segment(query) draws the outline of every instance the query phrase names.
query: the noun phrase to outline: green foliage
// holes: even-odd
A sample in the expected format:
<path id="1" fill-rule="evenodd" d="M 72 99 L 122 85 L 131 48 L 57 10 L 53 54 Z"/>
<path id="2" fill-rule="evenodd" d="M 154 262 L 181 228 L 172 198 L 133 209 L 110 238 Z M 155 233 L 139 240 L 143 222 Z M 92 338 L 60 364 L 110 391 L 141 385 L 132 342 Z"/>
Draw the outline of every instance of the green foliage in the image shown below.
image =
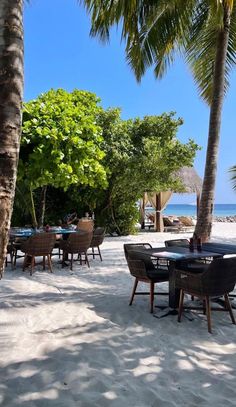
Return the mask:
<path id="1" fill-rule="evenodd" d="M 22 136 L 17 185 L 19 190 L 31 192 L 41 187 L 49 185 L 66 190 L 72 185 L 84 185 L 106 187 L 106 172 L 101 162 L 105 153 L 101 150 L 102 136 L 102 130 L 96 122 L 96 116 L 101 109 L 98 105 L 99 100 L 93 93 L 75 90 L 71 94 L 59 88 L 59 90 L 52 90 L 25 104 L 23 118 Z M 33 223 L 37 223 L 36 218 Z"/>
<path id="2" fill-rule="evenodd" d="M 98 97 L 88 92 L 75 91 L 70 94 L 62 90 L 51 91 L 26 104 L 24 115 L 22 145 L 14 215 L 13 219 L 18 222 L 20 207 L 30 207 L 30 200 L 28 196 L 33 189 L 36 203 L 36 213 L 39 212 L 41 192 L 39 188 L 47 185 L 46 222 L 55 223 L 73 208 L 81 217 L 86 212 L 94 212 L 97 224 L 106 226 L 108 232 L 124 235 L 135 232 L 135 226 L 139 219 L 139 213 L 136 203 L 145 191 L 161 191 L 169 189 L 182 192 L 183 187 L 173 175 L 174 171 L 186 165 L 192 165 L 198 146 L 191 140 L 183 145 L 176 137 L 179 126 L 183 123 L 182 119 L 175 117 L 175 113 L 165 113 L 159 116 L 147 116 L 142 119 L 121 120 L 119 108 L 104 110 L 98 106 Z M 24 214 L 24 222 L 29 222 L 29 217 L 34 211 L 34 207 Z"/>
<path id="3" fill-rule="evenodd" d="M 225 70 L 225 92 L 229 84 L 229 75 L 236 62 L 236 2 L 232 0 L 217 1 L 213 0 L 190 0 L 186 1 L 180 0 L 158 1 L 146 0 L 138 1 L 108 0 L 104 1 L 96 0 L 81 0 L 91 15 L 91 36 L 98 36 L 104 41 L 109 40 L 110 30 L 115 25 L 122 25 L 121 35 L 126 44 L 127 59 L 136 76 L 137 80 L 141 80 L 147 69 L 153 65 L 156 78 L 161 78 L 175 59 L 176 55 L 183 54 L 189 64 L 198 87 L 202 98 L 211 104 L 213 92 L 213 73 L 217 50 L 219 36 L 223 27 L 226 13 L 230 14 L 229 35 L 229 42 L 226 59 Z"/>
<path id="4" fill-rule="evenodd" d="M 138 119 L 123 121 L 120 117 L 120 111 L 116 109 L 100 112 L 98 121 L 103 130 L 103 146 L 105 153 L 103 163 L 107 171 L 107 175 L 109 186 L 106 190 L 97 190 L 86 189 L 80 198 L 91 202 L 96 201 L 95 213 L 100 222 L 103 222 L 111 233 L 126 234 L 134 231 L 139 215 L 136 203 L 145 191 L 160 191 L 171 189 L 178 191 L 183 191 L 183 187 L 173 175 L 174 171 L 186 165 L 191 166 L 198 147 L 191 139 L 187 144 L 180 143 L 176 137 L 178 127 L 183 123 L 182 119 L 175 119 L 173 112 L 159 116 L 148 116 L 143 119 Z"/>
<path id="5" fill-rule="evenodd" d="M 104 155 L 100 147 L 102 142 L 101 129 L 96 123 L 95 118 L 100 109 L 98 106 L 99 99 L 93 94 L 88 92 L 74 90 L 72 94 L 60 89 L 56 91 L 52 90 L 25 104 L 23 119 L 22 137 L 18 181 L 25 180 L 30 183 L 33 189 L 37 188 L 44 185 L 53 185 L 54 187 L 66 189 L 73 184 L 80 185 L 84 184 L 94 186 L 98 184 L 105 186 L 106 182 L 106 175 L 103 167 L 100 162 Z"/>

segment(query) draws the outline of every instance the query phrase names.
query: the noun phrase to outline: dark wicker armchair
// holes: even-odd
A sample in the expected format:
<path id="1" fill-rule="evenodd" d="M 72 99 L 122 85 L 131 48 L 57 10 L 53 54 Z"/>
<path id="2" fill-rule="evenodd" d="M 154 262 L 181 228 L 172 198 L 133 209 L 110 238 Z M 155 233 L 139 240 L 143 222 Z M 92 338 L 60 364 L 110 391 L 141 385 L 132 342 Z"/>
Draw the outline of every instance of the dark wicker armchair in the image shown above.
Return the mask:
<path id="1" fill-rule="evenodd" d="M 190 271 L 182 270 L 176 270 L 176 288 L 181 289 L 180 296 L 178 320 L 180 323 L 183 307 L 184 294 L 187 293 L 202 298 L 204 306 L 203 305 L 204 313 L 206 310 L 208 325 L 208 330 L 210 334 L 212 332 L 211 325 L 211 318 L 210 297 L 224 296 L 225 300 L 225 308 L 219 308 L 215 310 L 227 311 L 228 309 L 233 324 L 235 324 L 235 320 L 230 302 L 228 297 L 228 293 L 233 290 L 236 282 L 236 257 L 226 258 L 215 259 L 209 264 L 202 265 L 202 273 L 191 273 Z"/>
<path id="2" fill-rule="evenodd" d="M 155 283 L 164 282 L 169 280 L 169 274 L 167 270 L 160 268 L 152 262 L 149 254 L 142 253 L 137 251 L 140 248 L 151 248 L 151 245 L 147 243 L 142 243 L 138 244 L 124 244 L 124 250 L 129 269 L 132 276 L 135 277 L 135 280 L 129 305 L 132 305 L 133 301 L 135 295 L 150 295 L 150 312 L 153 313 L 154 301 L 154 295 L 158 294 L 154 292 Z M 139 282 L 149 283 L 150 287 L 150 292 L 136 292 L 137 287 Z M 168 293 L 159 293 L 165 295 Z"/>
<path id="3" fill-rule="evenodd" d="M 39 256 L 43 257 L 43 269 L 45 269 L 45 257 L 47 257 L 48 267 L 52 273 L 51 254 L 54 247 L 55 241 L 55 234 L 47 233 L 40 233 L 32 236 L 26 241 L 21 244 L 21 250 L 25 255 L 23 265 L 23 272 L 28 265 L 30 260 L 30 267 L 31 265 L 30 275 L 32 275 L 34 264 L 35 266 L 35 257 Z"/>
<path id="4" fill-rule="evenodd" d="M 8 265 L 8 261 L 9 263 L 8 256 L 9 254 L 10 258 L 11 268 L 13 268 L 14 260 L 14 252 L 15 254 L 14 250 L 13 241 L 9 239 L 9 242 L 7 246 L 7 253 L 5 261 L 6 268 Z"/>
<path id="5" fill-rule="evenodd" d="M 101 227 L 98 227 L 94 230 L 92 238 L 90 245 L 91 250 L 92 248 L 92 253 L 87 253 L 88 255 L 92 255 L 94 259 L 96 257 L 94 256 L 99 256 L 101 261 L 102 261 L 102 258 L 100 248 L 99 246 L 102 244 L 105 236 L 105 228 Z M 95 249 L 97 249 L 97 253 L 96 254 Z"/>
<path id="6" fill-rule="evenodd" d="M 78 260 L 79 258 L 80 262 L 81 265 L 84 260 L 84 263 L 88 265 L 89 268 L 90 266 L 87 254 L 88 249 L 89 249 L 92 238 L 92 233 L 88 232 L 84 232 L 80 231 L 82 232 L 72 233 L 70 234 L 67 240 L 64 240 L 59 243 L 59 247 L 63 250 L 63 256 L 62 267 L 65 263 L 65 261 L 68 257 L 68 253 L 69 254 L 71 255 L 70 262 L 70 268 L 72 271 L 73 267 L 73 264 L 74 254 L 78 254 Z M 84 259 L 81 257 L 84 256 Z"/>

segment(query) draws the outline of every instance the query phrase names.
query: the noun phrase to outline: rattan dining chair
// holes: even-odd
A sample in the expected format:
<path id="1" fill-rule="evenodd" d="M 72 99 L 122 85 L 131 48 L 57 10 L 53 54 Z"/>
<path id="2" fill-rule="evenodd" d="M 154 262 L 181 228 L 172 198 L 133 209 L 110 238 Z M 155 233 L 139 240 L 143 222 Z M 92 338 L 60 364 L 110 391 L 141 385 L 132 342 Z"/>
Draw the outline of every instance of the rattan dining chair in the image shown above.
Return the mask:
<path id="1" fill-rule="evenodd" d="M 229 311 L 230 316 L 233 324 L 235 324 L 235 320 L 228 295 L 229 292 L 233 291 L 236 281 L 236 257 L 230 258 L 220 258 L 215 259 L 209 264 L 202 265 L 202 272 L 196 274 L 189 271 L 178 269 L 176 271 L 176 288 L 180 289 L 180 295 L 178 319 L 180 323 L 183 308 L 184 294 L 187 293 L 201 298 L 205 304 L 203 308 L 206 312 L 208 325 L 208 332 L 212 334 L 211 319 L 210 297 L 224 296 L 225 302 L 225 308 L 214 308 L 214 310 Z"/>
<path id="2" fill-rule="evenodd" d="M 138 243 L 136 244 L 124 244 L 124 249 L 125 255 L 129 269 L 130 273 L 135 279 L 135 280 L 130 300 L 129 305 L 132 305 L 133 301 L 135 295 L 149 295 L 150 299 L 150 312 L 153 313 L 154 305 L 154 294 L 164 295 L 168 295 L 168 293 L 155 293 L 155 284 L 157 283 L 169 281 L 169 274 L 167 270 L 160 267 L 152 262 L 150 255 L 143 253 L 137 251 L 141 248 L 144 249 L 153 248 L 149 243 Z M 149 283 L 150 288 L 149 292 L 136 292 L 137 287 L 139 282 Z"/>
<path id="3" fill-rule="evenodd" d="M 83 218 L 79 219 L 77 226 L 77 229 L 83 231 L 89 232 L 93 232 L 94 227 L 94 223 L 93 219 L 92 219 Z"/>
<path id="4" fill-rule="evenodd" d="M 67 240 L 64 240 L 59 243 L 59 247 L 63 252 L 63 256 L 62 267 L 64 266 L 65 262 L 68 257 L 68 254 L 70 254 L 70 269 L 73 270 L 73 265 L 74 255 L 77 254 L 78 256 L 76 260 L 79 260 L 81 265 L 84 261 L 85 264 L 87 264 L 89 268 L 90 266 L 87 254 L 88 249 L 89 249 L 92 238 L 92 233 L 90 232 L 79 232 L 75 233 L 71 233 L 68 238 Z"/>
<path id="5" fill-rule="evenodd" d="M 21 252 L 25 253 L 23 265 L 23 272 L 27 266 L 30 265 L 30 275 L 32 275 L 35 264 L 35 257 L 43 257 L 43 269 L 45 269 L 45 258 L 47 257 L 48 266 L 52 274 L 51 254 L 54 247 L 55 241 L 55 234 L 44 232 L 46 233 L 39 233 L 32 236 L 26 241 L 21 244 Z"/>
<path id="6" fill-rule="evenodd" d="M 101 227 L 96 227 L 96 228 L 93 233 L 91 242 L 89 247 L 92 251 L 91 253 L 87 253 L 87 255 L 92 255 L 94 259 L 96 257 L 94 256 L 99 256 L 101 261 L 102 261 L 102 258 L 100 248 L 99 246 L 102 244 L 105 236 L 105 228 Z M 95 252 L 95 249 L 97 249 L 97 252 Z"/>

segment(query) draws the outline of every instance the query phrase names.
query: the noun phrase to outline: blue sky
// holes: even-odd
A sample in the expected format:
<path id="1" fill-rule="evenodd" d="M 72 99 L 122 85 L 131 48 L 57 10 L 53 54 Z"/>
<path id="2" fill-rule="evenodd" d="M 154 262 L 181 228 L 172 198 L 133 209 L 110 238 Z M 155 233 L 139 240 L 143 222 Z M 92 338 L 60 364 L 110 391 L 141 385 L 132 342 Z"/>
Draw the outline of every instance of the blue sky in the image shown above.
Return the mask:
<path id="1" fill-rule="evenodd" d="M 178 138 L 183 142 L 187 142 L 189 138 L 193 138 L 203 149 L 197 153 L 194 166 L 201 177 L 204 172 L 206 147 L 208 132 L 209 109 L 205 103 L 199 98 L 197 90 L 187 66 L 180 59 L 170 68 L 166 76 L 160 81 L 155 79 L 152 70 L 148 71 L 139 85 L 125 60 L 124 44 L 120 42 L 120 37 L 115 28 L 112 34 L 110 43 L 105 45 L 96 38 L 90 38 L 89 34 L 90 26 L 89 18 L 82 7 L 78 5 L 77 0 L 32 0 L 25 7 L 25 100 L 29 100 L 52 88 L 63 88 L 70 91 L 76 88 L 90 91 L 96 93 L 101 99 L 103 107 L 121 107 L 123 119 L 151 115 L 158 115 L 164 112 L 175 111 L 177 117 L 184 118 L 184 125 L 179 129 Z M 220 147 L 216 191 L 216 203 L 236 203 L 236 194 L 232 189 L 228 172 L 229 167 L 236 164 L 235 144 L 236 112 L 235 96 L 236 92 L 236 68 L 231 77 L 231 86 L 225 100 L 222 123 Z M 186 194 L 180 196 L 175 194 L 170 203 L 190 203 L 194 201 L 194 196 Z"/>

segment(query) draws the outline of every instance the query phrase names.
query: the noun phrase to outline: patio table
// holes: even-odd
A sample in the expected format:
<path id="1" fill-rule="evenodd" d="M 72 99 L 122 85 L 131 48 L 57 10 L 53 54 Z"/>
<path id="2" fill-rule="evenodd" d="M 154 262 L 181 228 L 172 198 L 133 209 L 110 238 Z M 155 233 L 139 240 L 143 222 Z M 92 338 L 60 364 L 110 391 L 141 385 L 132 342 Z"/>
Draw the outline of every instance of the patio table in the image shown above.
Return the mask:
<path id="1" fill-rule="evenodd" d="M 228 255 L 235 254 L 236 256 L 236 245 L 224 243 L 214 242 L 209 242 L 201 244 L 204 251 L 211 251 L 219 253 L 223 255 Z"/>
<path id="2" fill-rule="evenodd" d="M 164 259 L 168 261 L 169 277 L 169 306 L 172 310 L 178 308 L 179 300 L 180 290 L 175 287 L 175 270 L 178 265 L 178 261 L 183 261 L 187 263 L 190 262 L 190 263 L 197 259 L 201 259 L 222 257 L 223 254 L 208 250 L 196 251 L 198 250 L 190 251 L 188 247 L 172 246 L 171 247 L 167 247 L 147 249 L 139 249 L 135 250 L 135 251 L 150 255 L 150 257 L 153 257 L 157 259 Z"/>
<path id="3" fill-rule="evenodd" d="M 61 235 L 68 234 L 78 232 L 77 228 L 76 230 L 67 228 L 52 228 L 47 231 L 47 232 L 43 229 L 39 229 L 21 228 L 17 228 L 15 229 L 10 229 L 10 231 L 9 233 L 11 238 L 23 237 L 27 237 L 26 238 L 38 233 L 45 233 L 63 234 Z"/>

